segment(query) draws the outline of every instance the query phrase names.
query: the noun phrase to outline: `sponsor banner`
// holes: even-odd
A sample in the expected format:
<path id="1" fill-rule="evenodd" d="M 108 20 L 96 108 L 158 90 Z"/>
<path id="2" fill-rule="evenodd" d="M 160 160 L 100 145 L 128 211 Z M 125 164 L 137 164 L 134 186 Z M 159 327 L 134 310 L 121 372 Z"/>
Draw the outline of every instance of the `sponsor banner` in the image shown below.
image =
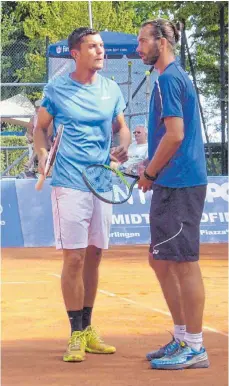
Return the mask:
<path id="1" fill-rule="evenodd" d="M 149 214 L 150 210 L 150 204 L 152 193 L 148 192 L 144 194 L 136 188 L 134 188 L 132 196 L 128 202 L 123 205 L 114 205 L 110 244 L 150 244 Z M 200 227 L 200 239 L 201 243 L 219 243 L 228 241 L 228 223 L 229 219 L 228 208 L 228 177 L 224 176 L 214 177 L 208 177 L 208 184 L 205 204 Z"/>
<path id="2" fill-rule="evenodd" d="M 125 204 L 119 205 L 114 205 L 113 207 L 112 226 L 110 236 L 110 244 L 148 244 L 150 241 L 149 216 L 152 192 L 148 192 L 145 194 L 136 187 L 133 190 L 132 196 Z"/>
<path id="3" fill-rule="evenodd" d="M 10 179 L 2 181 L 1 186 L 1 203 L 0 207 L 1 219 L 0 223 L 1 225 L 1 247 L 23 247 L 24 243 L 22 231 L 21 226 L 21 222 L 19 214 L 18 202 L 16 192 L 15 184 L 15 180 Z"/>
<path id="4" fill-rule="evenodd" d="M 200 234 L 200 239 L 202 243 L 213 243 L 228 242 L 228 227 L 229 217 L 228 208 L 229 194 L 228 177 L 224 176 L 215 177 L 211 176 L 213 177 L 208 177 L 208 183 L 207 192 L 204 209 L 201 221 Z"/>
<path id="5" fill-rule="evenodd" d="M 54 246 L 53 223 L 51 205 L 49 180 L 45 181 L 44 189 L 40 192 L 36 192 L 34 188 L 35 184 L 35 180 L 2 180 L 2 218 L 1 222 L 2 226 L 2 246 L 6 247 L 17 246 L 33 247 Z M 149 216 L 152 192 L 143 193 L 135 187 L 132 196 L 125 204 L 113 206 L 112 225 L 110 235 L 110 245 L 137 244 L 150 244 L 150 238 Z M 209 177 L 207 193 L 204 210 L 201 221 L 200 234 L 200 239 L 202 243 L 226 243 L 228 240 L 228 177 Z M 120 189 L 117 194 L 124 194 Z"/>
<path id="6" fill-rule="evenodd" d="M 43 188 L 40 192 L 35 191 L 35 186 L 36 180 L 33 179 L 29 180 L 18 179 L 16 182 L 16 187 L 19 210 L 21 225 L 24 238 L 24 247 L 32 247 L 53 246 L 54 244 L 53 222 L 52 217 L 51 201 L 50 197 L 51 193 L 51 188 L 49 184 L 49 180 L 46 181 Z"/>

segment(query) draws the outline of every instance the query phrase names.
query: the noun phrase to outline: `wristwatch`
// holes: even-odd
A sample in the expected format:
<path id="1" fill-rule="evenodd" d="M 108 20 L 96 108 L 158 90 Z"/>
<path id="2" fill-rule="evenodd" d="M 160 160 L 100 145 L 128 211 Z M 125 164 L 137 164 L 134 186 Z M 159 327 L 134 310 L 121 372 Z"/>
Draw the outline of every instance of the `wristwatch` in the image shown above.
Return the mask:
<path id="1" fill-rule="evenodd" d="M 154 176 L 150 176 L 146 171 L 145 169 L 144 172 L 144 176 L 147 180 L 154 181 L 157 179 L 158 175 L 158 173 Z"/>

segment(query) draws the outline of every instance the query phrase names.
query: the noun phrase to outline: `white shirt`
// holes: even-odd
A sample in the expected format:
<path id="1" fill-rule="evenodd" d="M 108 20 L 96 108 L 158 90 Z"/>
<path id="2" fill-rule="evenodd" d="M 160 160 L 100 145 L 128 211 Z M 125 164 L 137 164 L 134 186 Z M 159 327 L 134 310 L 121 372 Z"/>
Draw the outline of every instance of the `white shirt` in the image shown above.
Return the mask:
<path id="1" fill-rule="evenodd" d="M 144 160 L 148 158 L 148 143 L 140 144 L 136 144 L 138 143 L 134 142 L 129 146 L 128 151 L 128 161 L 127 161 L 121 166 L 128 167 L 133 164 L 139 163 L 139 162 Z"/>

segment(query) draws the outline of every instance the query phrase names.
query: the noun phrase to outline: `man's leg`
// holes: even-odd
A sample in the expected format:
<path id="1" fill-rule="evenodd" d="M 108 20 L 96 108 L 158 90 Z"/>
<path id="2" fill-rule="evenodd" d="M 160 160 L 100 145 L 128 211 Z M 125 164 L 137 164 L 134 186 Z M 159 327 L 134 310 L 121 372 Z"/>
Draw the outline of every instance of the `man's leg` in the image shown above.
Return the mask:
<path id="1" fill-rule="evenodd" d="M 92 194 L 68 188 L 58 187 L 52 188 L 52 203 L 54 226 L 56 247 L 63 250 L 63 268 L 61 281 L 63 297 L 71 326 L 72 332 L 68 345 L 67 351 L 64 355 L 64 361 L 82 361 L 85 357 L 86 336 L 82 326 L 83 305 L 84 297 L 83 270 L 86 248 L 88 245 L 88 230 L 93 210 L 93 205 Z"/>
<path id="2" fill-rule="evenodd" d="M 92 311 L 97 291 L 99 274 L 99 265 L 101 261 L 102 253 L 102 249 L 96 247 L 91 245 L 86 248 L 86 254 L 84 264 L 83 276 L 84 288 L 84 292 L 83 315 L 83 329 L 84 329 L 91 324 L 91 319 Z"/>
<path id="3" fill-rule="evenodd" d="M 83 313 L 84 286 L 83 281 L 83 269 L 85 254 L 85 248 L 72 250 L 68 249 L 63 249 L 63 259 L 64 257 L 61 279 L 62 294 L 68 315 L 71 327 L 71 338 L 70 338 L 67 350 L 64 355 L 63 359 L 67 362 L 80 361 L 84 360 L 85 356 L 85 346 L 86 342 L 83 333 L 82 321 Z"/>
<path id="4" fill-rule="evenodd" d="M 174 265 L 177 264 L 171 261 L 157 260 L 153 258 L 152 254 L 149 254 L 149 264 L 153 269 L 156 275 L 161 287 L 164 296 L 169 309 L 171 313 L 173 319 L 174 325 L 185 325 L 185 320 L 182 302 L 181 291 L 180 285 L 175 269 Z"/>
<path id="5" fill-rule="evenodd" d="M 187 332 L 185 332 L 184 341 L 181 342 L 178 350 L 171 357 L 168 353 L 164 357 L 158 358 L 153 358 L 151 361 L 151 367 L 154 369 L 167 369 L 167 370 L 191 368 L 205 368 L 209 367 L 209 362 L 207 352 L 203 346 L 202 329 L 202 323 L 204 304 L 205 299 L 203 282 L 198 262 L 186 262 L 182 263 L 177 263 L 177 271 L 179 279 L 181 291 L 181 296 L 183 300 L 183 307 L 185 316 Z"/>
<path id="6" fill-rule="evenodd" d="M 149 361 L 155 358 L 160 358 L 167 354 L 173 354 L 179 347 L 179 342 L 183 340 L 185 335 L 186 328 L 185 324 L 185 320 L 182 302 L 181 290 L 178 278 L 176 274 L 175 267 L 175 263 L 171 261 L 157 260 L 154 259 L 152 254 L 149 252 L 149 263 L 156 275 L 159 282 L 165 299 L 173 319 L 174 325 L 173 340 L 168 343 L 157 350 L 154 350 L 148 353 L 147 353 L 146 357 Z"/>
<path id="7" fill-rule="evenodd" d="M 184 311 L 186 323 L 186 329 L 185 340 L 188 345 L 195 349 L 199 351 L 202 346 L 203 341 L 202 336 L 202 325 L 203 315 L 205 300 L 205 294 L 203 282 L 201 273 L 198 261 L 194 262 L 190 262 L 178 263 L 176 268 L 179 279 L 181 291 L 183 302 Z"/>
<path id="8" fill-rule="evenodd" d="M 162 187 L 155 184 L 153 191 L 150 213 L 150 219 L 151 241 L 149 257 L 149 263 L 156 275 L 161 287 L 165 299 L 172 316 L 174 324 L 174 339 L 166 345 L 157 350 L 153 350 L 146 355 L 147 359 L 151 360 L 155 358 L 160 358 L 167 354 L 172 354 L 179 348 L 179 342 L 183 340 L 186 328 L 179 281 L 176 274 L 175 267 L 177 252 L 176 246 L 174 249 L 173 242 L 182 231 L 183 225 L 177 209 L 179 206 L 177 202 L 174 198 L 176 194 L 175 189 Z"/>
<path id="9" fill-rule="evenodd" d="M 199 228 L 206 192 L 206 185 L 188 188 L 168 190 L 168 196 L 162 196 L 164 205 L 158 208 L 166 215 L 169 211 L 174 214 L 165 221 L 162 225 L 163 216 L 161 215 L 157 223 L 159 229 L 165 233 L 165 230 L 169 230 L 168 234 L 171 235 L 171 229 L 175 229 L 178 231 L 167 240 L 166 238 L 161 242 L 156 241 L 157 251 L 157 255 L 161 260 L 166 259 L 173 262 L 173 269 L 179 283 L 180 292 L 180 296 L 186 327 L 183 341 L 180 345 L 179 349 L 172 357 L 167 354 L 164 358 L 158 359 L 152 359 L 151 364 L 152 368 L 165 369 L 204 368 L 209 366 L 208 356 L 203 346 L 202 327 L 203 312 L 205 299 L 203 282 L 198 262 L 199 256 Z M 176 223 L 176 228 L 173 227 Z M 173 292 L 174 286 L 171 290 Z"/>
<path id="10" fill-rule="evenodd" d="M 94 327 L 90 323 L 92 310 L 96 295 L 98 283 L 99 266 L 102 254 L 102 249 L 108 249 L 109 234 L 112 215 L 112 206 L 101 201 L 97 198 L 93 196 L 93 213 L 89 229 L 89 238 L 88 242 L 89 244 L 86 255 L 84 269 L 84 284 L 85 288 L 84 307 L 83 326 L 85 327 L 86 343 L 86 352 L 105 354 L 111 354 L 116 351 L 115 347 L 105 344 L 99 336 Z"/>
<path id="11" fill-rule="evenodd" d="M 61 279 L 61 284 L 63 297 L 67 312 L 70 311 L 82 311 L 83 307 L 84 292 L 83 275 L 83 269 L 85 253 L 85 249 L 81 249 L 73 250 L 63 249 L 63 259 L 64 257 Z M 82 330 L 82 317 L 81 320 L 75 321 L 76 326 L 74 327 L 72 324 L 72 332 L 75 330 Z M 77 329 L 75 328 L 77 325 Z"/>

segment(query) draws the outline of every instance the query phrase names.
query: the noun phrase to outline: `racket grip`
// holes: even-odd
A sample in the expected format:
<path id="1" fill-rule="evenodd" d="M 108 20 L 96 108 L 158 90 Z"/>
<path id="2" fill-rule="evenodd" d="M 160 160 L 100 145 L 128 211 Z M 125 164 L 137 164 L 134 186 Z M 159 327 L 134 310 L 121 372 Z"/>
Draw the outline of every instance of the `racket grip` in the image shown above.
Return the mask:
<path id="1" fill-rule="evenodd" d="M 46 177 L 45 176 L 45 175 L 40 174 L 38 178 L 38 180 L 35 186 L 35 189 L 38 191 L 42 190 L 43 185 Z"/>
<path id="2" fill-rule="evenodd" d="M 111 160 L 110 165 L 111 168 L 116 170 L 117 168 L 118 170 L 119 164 L 120 163 L 113 161 L 112 161 Z"/>

